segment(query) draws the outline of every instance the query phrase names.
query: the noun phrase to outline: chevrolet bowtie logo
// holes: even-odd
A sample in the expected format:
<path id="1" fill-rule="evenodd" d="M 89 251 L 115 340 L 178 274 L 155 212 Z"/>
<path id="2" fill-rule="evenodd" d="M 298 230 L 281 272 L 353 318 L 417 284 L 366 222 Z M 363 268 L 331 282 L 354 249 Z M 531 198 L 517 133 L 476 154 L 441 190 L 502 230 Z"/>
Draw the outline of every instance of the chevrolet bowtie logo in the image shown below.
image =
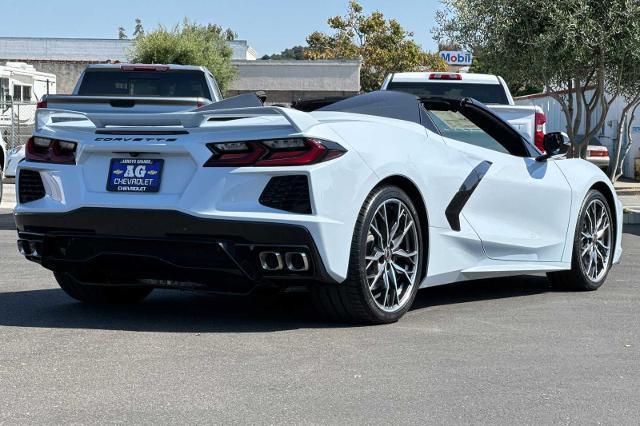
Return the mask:
<path id="1" fill-rule="evenodd" d="M 124 171 L 119 169 L 117 169 L 113 171 L 113 174 L 120 175 L 120 174 L 124 173 Z"/>

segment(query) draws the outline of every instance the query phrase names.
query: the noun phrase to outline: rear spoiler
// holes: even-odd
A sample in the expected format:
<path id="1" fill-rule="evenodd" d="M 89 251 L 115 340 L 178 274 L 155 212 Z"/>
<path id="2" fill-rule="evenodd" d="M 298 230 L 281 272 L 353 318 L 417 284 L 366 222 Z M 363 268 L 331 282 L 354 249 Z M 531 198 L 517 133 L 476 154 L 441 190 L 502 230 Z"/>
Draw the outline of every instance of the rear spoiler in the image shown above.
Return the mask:
<path id="1" fill-rule="evenodd" d="M 89 120 L 98 129 L 104 129 L 108 127 L 140 127 L 147 128 L 155 126 L 170 127 L 181 127 L 185 129 L 199 128 L 208 121 L 225 121 L 266 116 L 279 115 L 285 118 L 297 133 L 303 133 L 320 122 L 307 113 L 286 108 L 271 106 L 252 107 L 221 109 L 185 112 L 147 114 L 141 113 L 86 113 L 66 110 L 48 109 L 40 109 L 36 111 L 36 131 L 52 125 L 71 127 L 80 121 Z"/>

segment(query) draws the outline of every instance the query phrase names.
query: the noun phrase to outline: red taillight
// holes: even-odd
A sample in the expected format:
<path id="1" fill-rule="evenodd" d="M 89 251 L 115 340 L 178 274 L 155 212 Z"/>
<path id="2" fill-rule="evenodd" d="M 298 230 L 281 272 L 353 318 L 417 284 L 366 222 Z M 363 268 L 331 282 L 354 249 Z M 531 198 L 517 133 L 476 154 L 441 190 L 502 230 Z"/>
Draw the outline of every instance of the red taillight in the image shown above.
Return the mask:
<path id="1" fill-rule="evenodd" d="M 28 139 L 25 151 L 25 157 L 27 161 L 41 162 L 63 164 L 75 164 L 75 155 L 77 144 L 73 142 L 64 141 L 39 137 L 35 136 Z"/>
<path id="2" fill-rule="evenodd" d="M 299 166 L 312 164 L 330 160 L 342 155 L 347 151 L 336 143 L 307 138 L 291 138 L 287 139 L 278 139 L 255 141 L 220 143 L 212 143 L 207 145 L 214 155 L 205 163 L 204 167 L 235 167 L 248 166 L 263 167 L 286 166 Z"/>
<path id="3" fill-rule="evenodd" d="M 430 80 L 462 80 L 462 75 L 458 73 L 432 73 L 428 76 Z"/>
<path id="4" fill-rule="evenodd" d="M 534 141 L 535 145 L 541 152 L 545 152 L 543 145 L 543 141 L 545 133 L 544 130 L 544 125 L 546 122 L 546 117 L 544 113 L 540 112 L 535 112 L 535 128 Z"/>
<path id="5" fill-rule="evenodd" d="M 38 103 L 37 101 L 36 109 L 46 109 L 47 107 L 47 102 L 45 101 L 39 101 Z"/>
<path id="6" fill-rule="evenodd" d="M 121 65 L 121 71 L 139 71 L 156 72 L 156 71 L 160 72 L 164 72 L 169 71 L 170 67 L 167 65 L 140 64 L 139 64 L 131 64 L 127 65 Z"/>
<path id="7" fill-rule="evenodd" d="M 591 157 L 606 157 L 610 154 L 608 154 L 608 149 L 605 147 L 603 147 L 599 149 L 588 149 L 588 156 Z"/>

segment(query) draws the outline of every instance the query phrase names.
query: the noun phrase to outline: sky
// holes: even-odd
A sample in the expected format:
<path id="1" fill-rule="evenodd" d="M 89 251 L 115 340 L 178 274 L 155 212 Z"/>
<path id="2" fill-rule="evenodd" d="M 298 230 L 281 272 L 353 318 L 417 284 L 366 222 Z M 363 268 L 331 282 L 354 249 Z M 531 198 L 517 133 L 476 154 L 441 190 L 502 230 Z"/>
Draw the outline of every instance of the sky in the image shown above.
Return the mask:
<path id="1" fill-rule="evenodd" d="M 150 29 L 160 24 L 172 26 L 182 21 L 185 16 L 198 23 L 215 23 L 225 27 L 230 27 L 238 33 L 239 39 L 246 39 L 259 55 L 278 53 L 284 49 L 296 45 L 304 45 L 306 36 L 315 30 L 328 31 L 327 18 L 345 13 L 348 0 L 182 0 L 178 1 L 156 0 L 0 0 L 0 36 L 33 37 L 117 38 L 117 28 L 122 25 L 130 36 L 133 31 L 135 18 L 140 18 L 145 28 Z M 388 18 L 396 18 L 404 28 L 415 33 L 414 38 L 425 50 L 436 51 L 436 46 L 431 35 L 435 12 L 441 6 L 438 0 L 360 0 L 367 13 L 378 10 Z"/>

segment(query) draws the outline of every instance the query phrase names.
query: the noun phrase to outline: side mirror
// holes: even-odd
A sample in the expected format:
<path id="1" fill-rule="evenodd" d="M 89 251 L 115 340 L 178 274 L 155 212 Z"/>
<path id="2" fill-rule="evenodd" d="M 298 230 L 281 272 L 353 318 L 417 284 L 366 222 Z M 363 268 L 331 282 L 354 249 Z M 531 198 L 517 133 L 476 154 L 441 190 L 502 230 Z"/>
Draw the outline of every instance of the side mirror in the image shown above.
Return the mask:
<path id="1" fill-rule="evenodd" d="M 561 158 L 565 156 L 571 147 L 570 140 L 567 134 L 563 132 L 552 132 L 544 135 L 543 142 L 543 146 L 546 152 L 544 155 L 539 156 L 536 160 L 539 161 L 545 161 L 550 158 Z"/>

